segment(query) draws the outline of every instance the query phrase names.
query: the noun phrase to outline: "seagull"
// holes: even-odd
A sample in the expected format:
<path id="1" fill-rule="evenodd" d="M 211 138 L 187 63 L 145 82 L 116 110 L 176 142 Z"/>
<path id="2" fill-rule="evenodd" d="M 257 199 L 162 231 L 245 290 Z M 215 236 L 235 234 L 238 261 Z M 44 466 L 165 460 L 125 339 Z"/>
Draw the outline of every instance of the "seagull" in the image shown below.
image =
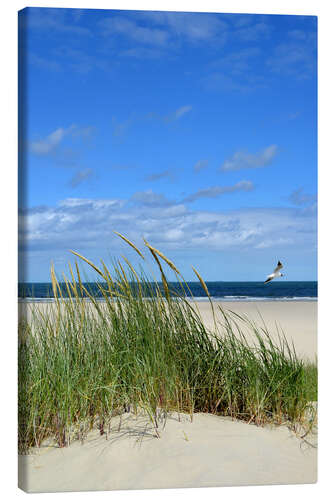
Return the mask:
<path id="1" fill-rule="evenodd" d="M 277 266 L 274 270 L 272 274 L 268 275 L 266 281 L 263 283 L 265 284 L 273 280 L 274 278 L 283 276 L 284 275 L 280 272 L 280 268 L 281 270 L 283 266 L 281 262 L 279 260 Z"/>

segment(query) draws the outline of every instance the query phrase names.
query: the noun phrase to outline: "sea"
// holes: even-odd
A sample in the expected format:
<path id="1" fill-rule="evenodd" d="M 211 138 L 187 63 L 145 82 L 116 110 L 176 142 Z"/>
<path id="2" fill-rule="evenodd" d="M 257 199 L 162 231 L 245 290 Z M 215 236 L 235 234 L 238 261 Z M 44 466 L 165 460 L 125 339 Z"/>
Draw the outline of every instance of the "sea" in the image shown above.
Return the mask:
<path id="1" fill-rule="evenodd" d="M 237 282 L 215 281 L 206 282 L 207 287 L 212 300 L 235 301 L 310 301 L 317 300 L 317 281 L 284 281 L 280 280 L 266 284 L 262 282 Z M 20 301 L 53 301 L 54 297 L 51 283 L 19 283 L 18 288 L 18 296 Z M 199 282 L 186 282 L 191 292 L 187 291 L 187 295 L 191 300 L 191 296 L 197 301 L 204 301 L 209 299 Z M 96 283 L 84 283 L 84 285 L 95 298 L 103 301 L 103 296 Z M 176 296 L 183 293 L 179 283 L 169 282 L 170 291 L 176 292 L 172 296 Z M 69 297 L 64 283 L 60 283 L 63 295 L 63 297 Z M 163 295 L 163 288 L 162 283 L 158 283 L 159 288 Z M 136 289 L 136 284 L 132 284 L 134 293 Z M 149 296 L 148 291 L 145 295 Z"/>

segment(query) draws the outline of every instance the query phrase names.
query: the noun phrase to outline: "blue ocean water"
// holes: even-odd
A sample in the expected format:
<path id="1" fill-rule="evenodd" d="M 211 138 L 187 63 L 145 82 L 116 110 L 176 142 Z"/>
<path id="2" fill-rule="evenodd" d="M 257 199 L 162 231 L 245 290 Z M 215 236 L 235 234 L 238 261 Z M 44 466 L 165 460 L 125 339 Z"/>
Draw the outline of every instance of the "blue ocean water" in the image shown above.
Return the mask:
<path id="1" fill-rule="evenodd" d="M 274 300 L 317 300 L 317 281 L 281 281 L 272 282 L 265 285 L 261 282 L 224 282 L 222 281 L 206 282 L 210 295 L 213 300 L 237 301 Z M 51 283 L 19 283 L 18 292 L 19 299 L 36 300 L 51 300 L 54 298 Z M 208 300 L 204 291 L 199 282 L 187 282 L 193 296 L 197 300 Z M 95 283 L 83 283 L 93 295 L 98 298 L 102 298 L 102 295 Z M 170 282 L 170 288 L 181 295 L 181 288 L 179 284 Z M 68 296 L 65 285 L 60 283 L 64 297 Z M 158 285 L 163 293 L 162 283 Z"/>

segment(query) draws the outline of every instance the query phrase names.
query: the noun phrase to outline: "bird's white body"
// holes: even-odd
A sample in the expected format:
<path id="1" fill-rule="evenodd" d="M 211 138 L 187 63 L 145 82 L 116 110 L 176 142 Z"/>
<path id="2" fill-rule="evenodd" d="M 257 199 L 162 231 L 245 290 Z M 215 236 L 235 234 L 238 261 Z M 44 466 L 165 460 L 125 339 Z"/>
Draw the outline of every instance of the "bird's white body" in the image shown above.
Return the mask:
<path id="1" fill-rule="evenodd" d="M 264 282 L 265 284 L 271 281 L 275 278 L 283 276 L 283 275 L 280 271 L 280 270 L 283 266 L 281 262 L 279 260 L 277 266 L 274 270 L 269 276 L 268 274 L 266 281 Z"/>
<path id="2" fill-rule="evenodd" d="M 267 276 L 268 277 L 266 278 L 271 280 L 278 277 L 280 277 L 283 275 L 279 272 L 275 272 L 277 273 L 273 273 Z"/>

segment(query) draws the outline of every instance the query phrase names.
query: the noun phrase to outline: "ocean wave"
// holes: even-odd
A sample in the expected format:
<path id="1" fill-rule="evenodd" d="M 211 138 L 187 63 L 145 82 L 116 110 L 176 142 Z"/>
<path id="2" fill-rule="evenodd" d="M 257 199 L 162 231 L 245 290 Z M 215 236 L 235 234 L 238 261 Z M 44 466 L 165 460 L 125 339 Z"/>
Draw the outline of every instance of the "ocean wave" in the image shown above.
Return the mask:
<path id="1" fill-rule="evenodd" d="M 226 302 L 241 301 L 245 301 L 249 302 L 254 301 L 317 301 L 317 297 L 300 297 L 296 296 L 290 297 L 282 296 L 284 297 L 259 297 L 247 296 L 229 295 L 227 296 L 221 296 L 217 297 L 211 296 L 211 301 L 222 301 Z M 204 296 L 200 297 L 187 298 L 190 300 L 193 301 L 209 301 L 209 297 Z"/>
<path id="2" fill-rule="evenodd" d="M 319 299 L 316 297 L 296 297 L 298 296 L 290 297 L 258 297 L 235 295 L 229 295 L 225 296 L 212 296 L 210 297 L 213 302 L 238 302 L 275 301 L 316 301 Z M 46 303 L 51 303 L 56 300 L 53 298 L 33 297 L 35 298 L 28 297 L 26 298 L 20 298 L 17 300 L 21 303 L 39 302 Z M 208 302 L 210 299 L 206 296 L 200 296 L 198 297 L 187 297 L 187 300 L 193 302 Z M 100 302 L 104 302 L 106 300 L 103 298 L 95 298 L 96 301 Z M 176 297 L 171 300 L 181 300 Z M 147 297 L 145 300 L 153 300 Z M 64 298 L 61 300 L 69 300 L 68 298 Z M 86 297 L 84 300 L 89 301 Z"/>
<path id="3" fill-rule="evenodd" d="M 317 301 L 317 297 L 263 297 L 241 296 L 224 296 L 226 297 L 218 298 L 213 298 L 213 300 L 235 301 Z"/>

